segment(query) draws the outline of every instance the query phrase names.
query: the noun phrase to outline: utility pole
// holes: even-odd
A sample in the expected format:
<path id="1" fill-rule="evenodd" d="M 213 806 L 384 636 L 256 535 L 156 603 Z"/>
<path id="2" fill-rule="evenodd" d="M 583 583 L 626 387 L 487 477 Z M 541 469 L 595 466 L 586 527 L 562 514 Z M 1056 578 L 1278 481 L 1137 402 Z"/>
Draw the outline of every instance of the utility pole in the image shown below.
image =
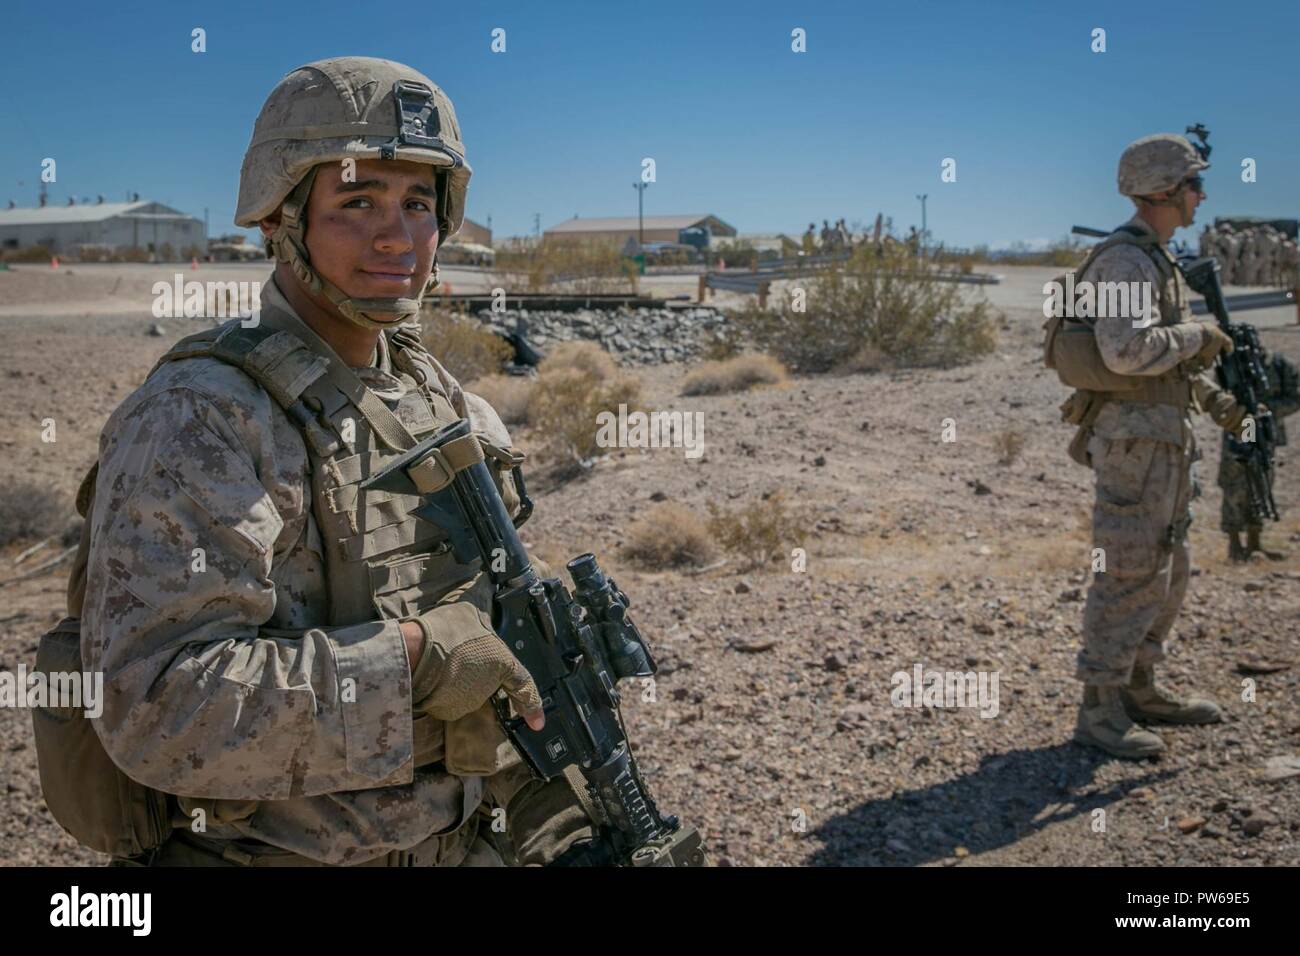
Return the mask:
<path id="1" fill-rule="evenodd" d="M 926 204 L 928 198 L 928 194 L 920 194 L 915 197 L 921 202 L 922 208 L 922 227 L 920 240 L 920 244 L 923 249 L 925 245 L 927 229 Z"/>
<path id="2" fill-rule="evenodd" d="M 540 236 L 540 213 L 534 213 L 534 230 L 535 236 Z"/>
<path id="3" fill-rule="evenodd" d="M 644 245 L 643 232 L 643 200 L 644 190 L 648 187 L 649 183 L 644 181 L 639 181 L 633 184 L 638 193 L 638 251 L 642 250 Z"/>

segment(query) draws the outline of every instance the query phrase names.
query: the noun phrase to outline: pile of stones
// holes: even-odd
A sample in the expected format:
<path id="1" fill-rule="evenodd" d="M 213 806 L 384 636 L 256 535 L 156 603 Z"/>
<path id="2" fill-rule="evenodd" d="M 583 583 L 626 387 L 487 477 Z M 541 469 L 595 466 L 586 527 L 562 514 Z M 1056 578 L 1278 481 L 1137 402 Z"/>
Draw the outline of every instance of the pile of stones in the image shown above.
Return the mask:
<path id="1" fill-rule="evenodd" d="M 715 342 L 723 338 L 727 318 L 711 308 L 625 308 L 613 310 L 542 311 L 538 310 L 480 311 L 477 316 L 484 324 L 501 334 L 520 333 L 536 348 L 543 352 L 560 342 L 584 340 L 597 342 L 625 365 L 638 366 L 697 360 Z"/>

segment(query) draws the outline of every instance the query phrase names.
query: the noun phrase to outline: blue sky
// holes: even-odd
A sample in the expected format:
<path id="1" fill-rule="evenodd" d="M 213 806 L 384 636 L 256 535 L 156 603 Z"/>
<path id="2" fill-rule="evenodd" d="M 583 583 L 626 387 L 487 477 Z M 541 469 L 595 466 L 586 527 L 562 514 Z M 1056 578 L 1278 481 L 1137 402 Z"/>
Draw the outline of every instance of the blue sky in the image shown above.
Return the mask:
<path id="1" fill-rule="evenodd" d="M 1113 189 L 1117 154 L 1136 137 L 1204 121 L 1214 147 L 1203 215 L 1300 216 L 1300 130 L 1295 99 L 1300 2 L 1105 2 L 709 3 L 510 3 L 394 4 L 351 2 L 34 2 L 9 0 L 0 27 L 0 203 L 34 204 L 41 158 L 57 158 L 59 181 L 50 187 L 52 202 L 100 194 L 119 201 L 129 189 L 210 220 L 213 234 L 231 230 L 241 157 L 262 100 L 284 72 L 314 59 L 348 53 L 409 62 L 445 88 L 456 106 L 474 173 L 467 211 L 499 236 L 532 232 L 535 212 L 545 227 L 572 216 L 634 215 L 641 159 L 655 158 L 658 180 L 646 192 L 646 213 L 712 212 L 746 232 L 795 231 L 824 218 L 869 221 L 882 209 L 900 230 L 921 219 L 917 193 L 927 193 L 929 226 L 937 238 L 955 246 L 1058 238 L 1074 223 L 1108 226 L 1128 218 L 1129 206 Z M 191 53 L 190 30 L 206 29 L 207 53 Z M 807 31 L 807 53 L 791 52 L 791 29 Z M 957 160 L 957 182 L 940 182 L 940 162 Z M 1091 30 L 1105 28 L 1107 52 L 1091 53 Z M 490 52 L 491 30 L 506 30 L 506 53 Z M 1240 162 L 1255 159 L 1257 182 L 1242 183 Z"/>

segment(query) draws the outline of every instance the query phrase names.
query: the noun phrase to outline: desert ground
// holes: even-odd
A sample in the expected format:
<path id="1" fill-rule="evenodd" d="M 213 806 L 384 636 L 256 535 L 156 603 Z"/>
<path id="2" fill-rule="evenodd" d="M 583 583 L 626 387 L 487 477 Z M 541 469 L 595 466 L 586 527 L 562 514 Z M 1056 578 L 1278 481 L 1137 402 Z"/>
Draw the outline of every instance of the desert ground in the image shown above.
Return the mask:
<path id="1" fill-rule="evenodd" d="M 1282 448 L 1276 493 L 1284 518 L 1266 529 L 1265 542 L 1289 555 L 1232 566 L 1218 524 L 1218 433 L 1206 417 L 1197 422 L 1202 495 L 1194 504 L 1192 582 L 1164 671 L 1172 685 L 1212 695 L 1226 710 L 1225 724 L 1163 731 L 1171 751 L 1161 760 L 1123 763 L 1070 742 L 1080 691 L 1072 676 L 1089 570 L 1091 475 L 1064 453 L 1072 431 L 1057 418 L 1066 390 L 1040 364 L 1041 285 L 1060 269 L 1005 266 L 1002 284 L 980 290 L 1004 316 L 995 353 L 953 369 L 805 377 L 739 394 L 687 399 L 678 393 L 685 365 L 639 368 L 647 408 L 703 412 L 705 453 L 693 461 L 674 448 L 615 451 L 578 480 L 543 485 L 524 538 L 553 565 L 589 549 L 614 573 L 661 665 L 651 695 L 635 687 L 626 695 L 629 730 L 661 808 L 700 826 L 714 862 L 729 865 L 1300 865 L 1300 776 L 1270 780 L 1265 762 L 1300 755 L 1300 453 Z M 71 498 L 110 410 L 138 384 L 161 352 L 203 323 L 169 318 L 151 336 L 150 287 L 177 267 L 76 265 L 0 270 L 0 487 L 30 480 Z M 661 499 L 692 507 L 763 508 L 765 493 L 783 490 L 800 517 L 785 551 L 805 549 L 805 571 L 786 561 L 751 570 L 734 561 L 701 573 L 641 571 L 621 555 L 631 526 Z M 0 862 L 19 866 L 103 862 L 61 831 L 43 804 L 27 710 L 0 709 Z M 57 543 L 15 565 L 27 541 L 0 550 L 0 671 L 32 664 L 40 634 L 62 616 L 67 563 L 23 580 L 14 580 L 58 551 Z M 927 669 L 998 674 L 998 712 L 891 706 L 891 674 Z M 1300 362 L 1300 327 L 1291 308 L 1243 314 L 1261 328 L 1266 346 Z M 267 266 L 182 268 L 186 279 L 263 278 Z M 643 288 L 668 295 L 695 290 L 695 277 L 654 276 Z M 1023 452 L 1002 465 L 994 442 L 1008 428 L 1024 434 Z M 487 287 L 484 273 L 448 270 L 457 292 Z M 522 430 L 515 443 L 532 452 L 546 436 Z M 57 421 L 57 441 L 40 440 L 46 418 Z M 940 441 L 945 418 L 955 423 L 956 441 Z"/>

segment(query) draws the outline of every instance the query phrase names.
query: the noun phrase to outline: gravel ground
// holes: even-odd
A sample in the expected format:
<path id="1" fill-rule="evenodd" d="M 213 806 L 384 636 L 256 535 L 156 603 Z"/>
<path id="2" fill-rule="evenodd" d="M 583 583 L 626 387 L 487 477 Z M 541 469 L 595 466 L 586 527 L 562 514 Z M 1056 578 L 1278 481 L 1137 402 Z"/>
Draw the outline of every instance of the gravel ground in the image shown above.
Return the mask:
<path id="1" fill-rule="evenodd" d="M 697 461 L 669 448 L 614 452 L 582 479 L 544 488 L 525 538 L 554 566 L 580 551 L 594 550 L 622 585 L 661 665 L 652 689 L 628 688 L 628 725 L 661 807 L 700 826 L 715 861 L 733 865 L 1295 865 L 1300 863 L 1300 776 L 1269 781 L 1265 761 L 1300 755 L 1297 669 L 1300 646 L 1300 506 L 1294 449 L 1284 449 L 1276 492 L 1284 520 L 1266 530 L 1266 542 L 1291 551 L 1284 559 L 1229 566 L 1213 482 L 1219 445 L 1211 422 L 1198 421 L 1203 488 L 1191 534 L 1195 574 L 1165 670 L 1172 685 L 1212 695 L 1226 710 L 1224 725 L 1166 730 L 1170 753 L 1158 761 L 1120 762 L 1070 743 L 1079 692 L 1072 674 L 1087 574 L 1091 475 L 1064 455 L 1070 432 L 1056 417 L 1065 390 L 1038 365 L 1039 272 L 1008 269 L 1009 281 L 989 294 L 1007 316 L 997 354 L 959 369 L 808 378 L 739 395 L 684 399 L 677 395 L 684 364 L 641 368 L 647 407 L 704 413 L 706 451 Z M 9 411 L 0 425 L 0 486 L 25 478 L 69 496 L 92 458 L 102 421 L 171 342 L 194 327 L 170 321 L 162 338 L 148 337 L 148 312 L 56 317 L 10 307 L 0 275 L 0 400 Z M 732 562 L 701 574 L 639 571 L 619 555 L 632 522 L 661 497 L 703 512 L 709 502 L 745 508 L 782 489 L 800 510 L 788 547 L 806 550 L 806 571 L 777 563 L 756 571 Z M 27 712 L 0 709 L 0 863 L 94 863 L 51 820 L 41 798 Z M 32 662 L 39 634 L 61 615 L 64 580 L 59 571 L 5 585 L 40 555 L 15 568 L 15 546 L 0 553 L 0 671 Z M 997 708 L 892 707 L 893 675 L 917 667 L 997 676 Z M 1300 361 L 1300 329 L 1286 310 L 1259 314 L 1266 345 Z M 1010 428 L 1025 436 L 1024 450 L 1011 465 L 998 464 L 997 436 Z M 58 440 L 46 445 L 38 437 L 44 417 L 57 418 Z M 534 452 L 544 437 L 523 431 L 515 441 Z M 956 422 L 956 442 L 939 440 L 946 418 Z"/>

